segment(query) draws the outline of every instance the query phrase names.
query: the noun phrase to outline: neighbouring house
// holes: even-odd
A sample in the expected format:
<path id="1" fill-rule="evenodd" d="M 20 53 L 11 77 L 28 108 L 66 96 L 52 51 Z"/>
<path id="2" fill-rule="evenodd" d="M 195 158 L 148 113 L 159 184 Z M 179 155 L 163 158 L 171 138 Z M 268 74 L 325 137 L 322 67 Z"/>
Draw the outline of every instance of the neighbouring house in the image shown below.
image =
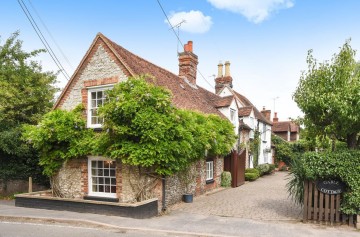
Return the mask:
<path id="1" fill-rule="evenodd" d="M 286 141 L 291 142 L 298 141 L 299 139 L 300 130 L 300 126 L 295 123 L 292 121 L 279 121 L 278 117 L 277 116 L 277 112 L 274 113 L 273 122 L 273 130 L 272 128 L 273 133 L 284 139 Z"/>
<path id="2" fill-rule="evenodd" d="M 249 99 L 233 89 L 233 79 L 230 72 L 230 61 L 225 61 L 225 75 L 223 71 L 224 64 L 220 63 L 218 65 L 218 74 L 215 80 L 215 94 L 223 99 L 218 101 L 221 106 L 219 109 L 229 120 L 234 122 L 236 133 L 239 137 L 238 146 L 239 153 L 244 155 L 246 167 L 250 168 L 254 167 L 254 151 L 250 150 L 248 145 L 255 139 L 255 135 L 258 134 L 260 142 L 258 147 L 259 151 L 257 164 L 273 163 L 271 147 L 271 133 L 272 123 L 270 119 L 271 110 L 268 110 L 264 113 L 260 112 L 250 101 Z"/>
<path id="3" fill-rule="evenodd" d="M 87 127 L 95 130 L 102 129 L 101 118 L 96 114 L 96 110 L 105 100 L 105 91 L 111 88 L 117 83 L 127 80 L 127 78 L 140 75 L 151 75 L 157 80 L 148 80 L 156 85 L 169 89 L 173 95 L 173 105 L 177 107 L 201 112 L 207 114 L 216 114 L 233 122 L 235 134 L 240 134 L 238 143 L 234 145 L 233 151 L 226 157 L 208 157 L 193 164 L 189 169 L 195 171 L 195 177 L 190 185 L 192 193 L 199 195 L 219 187 L 221 179 L 221 173 L 225 170 L 231 171 L 234 179 L 233 187 L 240 185 L 244 179 L 244 172 L 246 159 L 251 156 L 250 150 L 242 148 L 239 144 L 251 141 L 255 129 L 261 129 L 261 138 L 259 163 L 265 163 L 270 161 L 265 154 L 265 149 L 270 143 L 270 135 L 271 123 L 243 96 L 232 90 L 232 79 L 230 75 L 229 63 L 227 63 L 225 77 L 216 79 L 216 93 L 211 92 L 197 85 L 196 80 L 198 57 L 194 54 L 192 40 L 184 45 L 184 52 L 179 53 L 179 75 L 170 72 L 130 52 L 99 33 L 95 38 L 87 52 L 55 104 L 54 109 L 72 110 L 79 104 L 83 104 L 86 109 Z M 64 164 L 55 178 L 54 183 L 60 196 L 71 198 L 80 198 L 98 200 L 108 200 L 118 202 L 135 202 L 140 199 L 159 198 L 159 209 L 164 209 L 168 206 L 181 200 L 186 188 L 180 174 L 160 179 L 143 174 L 138 168 L 123 164 L 119 161 L 114 161 L 102 156 L 88 156 L 87 158 L 72 160 Z M 248 116 L 240 111 L 246 108 L 251 108 Z M 240 159 L 244 160 L 242 168 Z M 248 165 L 252 166 L 251 158 Z"/>

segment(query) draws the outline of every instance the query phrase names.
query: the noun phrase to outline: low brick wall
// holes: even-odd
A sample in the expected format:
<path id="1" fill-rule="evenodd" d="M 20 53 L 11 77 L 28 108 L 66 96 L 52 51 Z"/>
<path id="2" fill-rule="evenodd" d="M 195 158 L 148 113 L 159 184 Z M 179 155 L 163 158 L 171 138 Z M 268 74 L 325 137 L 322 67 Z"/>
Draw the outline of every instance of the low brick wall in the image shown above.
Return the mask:
<path id="1" fill-rule="evenodd" d="M 52 197 L 46 196 L 40 196 L 43 192 L 37 192 L 39 193 L 24 194 L 20 194 L 15 196 L 15 206 L 22 207 L 44 209 L 54 210 L 69 211 L 85 213 L 93 213 L 98 214 L 119 216 L 135 218 L 140 219 L 149 218 L 158 215 L 158 199 L 150 199 L 142 202 L 134 203 L 118 203 L 98 201 L 77 199 L 59 198 Z"/>

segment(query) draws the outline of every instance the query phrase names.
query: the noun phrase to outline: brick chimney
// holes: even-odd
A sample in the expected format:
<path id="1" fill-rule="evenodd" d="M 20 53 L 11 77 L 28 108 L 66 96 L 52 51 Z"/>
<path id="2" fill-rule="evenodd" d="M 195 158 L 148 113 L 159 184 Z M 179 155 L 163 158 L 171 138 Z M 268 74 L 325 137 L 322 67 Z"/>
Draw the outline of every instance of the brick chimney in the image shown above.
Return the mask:
<path id="1" fill-rule="evenodd" d="M 274 115 L 273 122 L 278 122 L 277 112 L 274 112 Z"/>
<path id="2" fill-rule="evenodd" d="M 264 117 L 269 121 L 271 121 L 270 117 L 271 115 L 271 110 L 266 110 L 265 106 L 264 106 L 262 111 L 261 112 Z"/>
<path id="3" fill-rule="evenodd" d="M 230 74 L 230 63 L 231 62 L 227 61 L 225 63 L 225 76 L 223 76 L 223 64 L 221 63 L 218 64 L 218 76 L 215 80 L 215 93 L 218 94 L 225 86 L 229 86 L 231 88 L 233 87 L 232 82 L 232 78 Z"/>
<path id="4" fill-rule="evenodd" d="M 191 84 L 196 85 L 197 63 L 198 65 L 198 56 L 193 53 L 193 43 L 192 41 L 188 41 L 188 43 L 184 45 L 184 52 L 180 53 L 179 54 L 179 76 L 184 76 Z"/>

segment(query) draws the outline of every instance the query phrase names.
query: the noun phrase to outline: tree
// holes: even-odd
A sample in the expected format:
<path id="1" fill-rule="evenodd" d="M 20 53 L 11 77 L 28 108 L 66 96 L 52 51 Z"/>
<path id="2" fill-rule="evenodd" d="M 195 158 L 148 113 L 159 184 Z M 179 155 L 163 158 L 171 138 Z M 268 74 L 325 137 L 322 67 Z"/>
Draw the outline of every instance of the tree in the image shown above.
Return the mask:
<path id="1" fill-rule="evenodd" d="M 360 66 L 355 59 L 355 52 L 350 45 L 350 40 L 347 40 L 341 48 L 339 54 L 334 54 L 330 62 L 326 61 L 322 63 L 318 63 L 314 58 L 311 49 L 308 53 L 307 59 L 308 67 L 307 71 L 302 73 L 298 86 L 293 95 L 295 101 L 304 113 L 304 122 L 306 127 L 312 129 L 312 133 L 315 134 L 330 137 L 334 142 L 337 140 L 346 141 L 348 148 L 354 149 L 359 147 L 360 141 L 358 137 L 360 129 Z"/>
<path id="2" fill-rule="evenodd" d="M 54 94 L 57 90 L 54 85 L 56 81 L 56 75 L 51 72 L 43 72 L 40 64 L 32 59 L 45 50 L 36 50 L 29 52 L 25 52 L 22 48 L 22 41 L 18 40 L 19 32 L 14 32 L 0 47 L 0 147 L 0 179 L 19 178 L 24 178 L 27 176 L 41 173 L 37 167 L 38 159 L 36 152 L 27 144 L 21 140 L 21 126 L 24 124 L 37 124 L 42 116 L 51 109 L 53 102 Z"/>

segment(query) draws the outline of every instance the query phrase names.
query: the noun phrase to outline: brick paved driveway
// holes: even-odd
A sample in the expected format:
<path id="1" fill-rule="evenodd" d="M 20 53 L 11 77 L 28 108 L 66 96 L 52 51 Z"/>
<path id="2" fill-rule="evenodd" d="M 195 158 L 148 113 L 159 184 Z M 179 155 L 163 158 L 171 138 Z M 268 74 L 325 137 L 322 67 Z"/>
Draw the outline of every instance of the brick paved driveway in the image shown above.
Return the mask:
<path id="1" fill-rule="evenodd" d="M 294 203 L 288 196 L 285 186 L 287 182 L 288 172 L 277 172 L 273 174 L 264 176 L 253 182 L 247 182 L 242 186 L 235 188 L 230 188 L 207 195 L 194 198 L 194 203 L 180 203 L 172 207 L 172 211 L 177 211 L 197 214 L 236 217 L 258 220 L 300 220 L 302 216 L 302 209 Z"/>

